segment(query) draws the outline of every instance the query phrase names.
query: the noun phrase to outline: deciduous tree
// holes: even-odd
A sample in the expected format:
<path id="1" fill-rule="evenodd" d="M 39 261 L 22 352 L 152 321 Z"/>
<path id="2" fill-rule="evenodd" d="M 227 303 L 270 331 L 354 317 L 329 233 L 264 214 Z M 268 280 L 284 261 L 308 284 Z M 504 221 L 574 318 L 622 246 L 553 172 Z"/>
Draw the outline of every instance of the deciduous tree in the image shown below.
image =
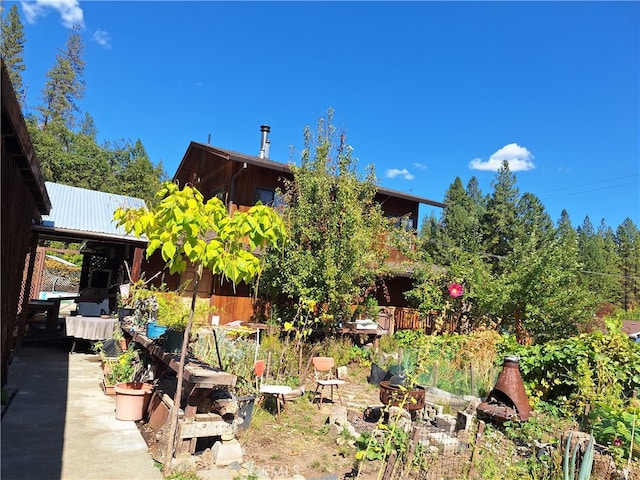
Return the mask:
<path id="1" fill-rule="evenodd" d="M 315 134 L 307 126 L 304 136 L 304 145 L 299 166 L 292 165 L 293 180 L 285 183 L 284 198 L 284 216 L 289 234 L 283 255 L 270 255 L 260 285 L 261 291 L 266 293 L 281 306 L 297 304 L 298 300 L 314 301 L 318 308 L 337 319 L 350 315 L 350 307 L 365 295 L 385 273 L 384 261 L 389 252 L 386 242 L 389 238 L 390 227 L 374 197 L 376 192 L 375 175 L 372 165 L 368 167 L 364 176 L 357 171 L 357 160 L 353 155 L 353 148 L 347 144 L 344 133 L 337 138 L 335 128 L 331 123 L 333 111 L 329 110 L 328 115 L 319 120 Z"/>

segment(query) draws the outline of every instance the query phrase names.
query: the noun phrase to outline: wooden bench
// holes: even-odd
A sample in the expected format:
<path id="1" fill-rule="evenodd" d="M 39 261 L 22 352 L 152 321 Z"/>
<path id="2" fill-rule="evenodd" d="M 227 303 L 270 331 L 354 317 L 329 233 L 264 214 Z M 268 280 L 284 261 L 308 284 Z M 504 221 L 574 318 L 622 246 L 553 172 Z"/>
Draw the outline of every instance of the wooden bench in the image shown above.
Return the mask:
<path id="1" fill-rule="evenodd" d="M 226 389 L 235 385 L 237 378 L 236 376 L 213 367 L 191 355 L 186 356 L 183 377 L 183 391 L 187 397 L 182 399 L 178 419 L 178 434 L 179 442 L 175 454 L 195 453 L 197 439 L 204 437 L 215 437 L 223 435 L 235 435 L 237 431 L 237 422 L 232 418 L 225 418 L 215 413 L 198 413 L 198 405 L 211 394 L 213 390 Z M 132 340 L 144 347 L 154 361 L 158 380 L 148 408 L 149 424 L 156 434 L 162 430 L 166 434 L 170 420 L 170 414 L 177 385 L 176 376 L 164 377 L 163 373 L 168 369 L 176 373 L 179 368 L 180 354 L 165 352 L 160 346 L 140 332 L 124 332 L 132 336 Z"/>

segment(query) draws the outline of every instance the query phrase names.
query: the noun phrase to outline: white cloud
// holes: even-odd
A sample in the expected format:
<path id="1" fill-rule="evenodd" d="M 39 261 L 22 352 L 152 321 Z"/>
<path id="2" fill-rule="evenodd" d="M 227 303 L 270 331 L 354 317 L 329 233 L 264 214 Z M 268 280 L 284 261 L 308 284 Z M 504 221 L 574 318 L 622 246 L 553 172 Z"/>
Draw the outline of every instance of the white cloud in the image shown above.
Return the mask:
<path id="1" fill-rule="evenodd" d="M 21 2 L 24 14 L 28 23 L 35 23 L 38 16 L 46 16 L 48 8 L 58 11 L 61 16 L 63 25 L 68 28 L 77 25 L 84 27 L 83 12 L 79 5 L 79 0 L 37 0 L 34 2 Z"/>
<path id="2" fill-rule="evenodd" d="M 417 169 L 422 170 L 427 170 L 428 168 L 428 166 L 424 164 L 418 162 L 414 162 L 413 164 L 412 162 L 412 166 Z"/>
<path id="3" fill-rule="evenodd" d="M 108 32 L 100 29 L 97 29 L 94 33 L 92 37 L 95 42 L 106 49 L 111 49 L 111 37 Z"/>
<path id="4" fill-rule="evenodd" d="M 504 146 L 497 151 L 485 162 L 478 158 L 473 159 L 469 164 L 469 168 L 476 170 L 493 171 L 498 171 L 501 167 L 504 160 L 508 161 L 510 171 L 514 172 L 521 171 L 527 171 L 535 168 L 533 161 L 534 156 L 524 147 L 520 146 L 516 143 L 512 143 Z"/>
<path id="5" fill-rule="evenodd" d="M 404 169 L 388 169 L 386 172 L 386 178 L 394 178 L 398 176 L 400 176 L 406 180 L 412 180 L 414 177 L 413 173 L 412 175 L 406 168 Z"/>

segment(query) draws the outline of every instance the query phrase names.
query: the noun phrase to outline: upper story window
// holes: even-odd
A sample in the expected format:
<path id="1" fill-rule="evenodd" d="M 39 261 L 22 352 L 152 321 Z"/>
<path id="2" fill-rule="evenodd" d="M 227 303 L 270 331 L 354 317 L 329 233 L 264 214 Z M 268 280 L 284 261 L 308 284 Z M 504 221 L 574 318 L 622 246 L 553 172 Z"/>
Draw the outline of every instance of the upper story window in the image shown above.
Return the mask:
<path id="1" fill-rule="evenodd" d="M 257 203 L 259 201 L 265 205 L 272 205 L 274 201 L 275 195 L 275 191 L 272 189 L 260 188 L 256 188 L 255 202 Z"/>
<path id="2" fill-rule="evenodd" d="M 274 189 L 262 188 L 258 187 L 256 190 L 255 200 L 256 204 L 259 201 L 266 205 L 276 208 L 284 204 L 284 200 L 282 195 L 276 193 Z"/>
<path id="3" fill-rule="evenodd" d="M 394 216 L 388 217 L 393 220 L 394 226 L 402 229 L 406 231 L 409 231 L 416 228 L 415 221 L 412 217 L 406 215 L 399 217 L 392 217 Z"/>

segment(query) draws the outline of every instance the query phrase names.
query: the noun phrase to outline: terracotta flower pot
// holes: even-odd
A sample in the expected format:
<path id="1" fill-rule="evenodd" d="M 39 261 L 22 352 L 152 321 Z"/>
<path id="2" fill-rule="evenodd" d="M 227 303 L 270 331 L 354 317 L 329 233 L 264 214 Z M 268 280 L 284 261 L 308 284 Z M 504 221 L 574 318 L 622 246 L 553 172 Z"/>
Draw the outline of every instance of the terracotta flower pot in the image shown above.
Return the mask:
<path id="1" fill-rule="evenodd" d="M 116 419 L 121 420 L 136 421 L 142 419 L 147 406 L 150 399 L 153 388 L 152 384 L 138 382 L 117 383 L 115 387 L 116 397 Z"/>

